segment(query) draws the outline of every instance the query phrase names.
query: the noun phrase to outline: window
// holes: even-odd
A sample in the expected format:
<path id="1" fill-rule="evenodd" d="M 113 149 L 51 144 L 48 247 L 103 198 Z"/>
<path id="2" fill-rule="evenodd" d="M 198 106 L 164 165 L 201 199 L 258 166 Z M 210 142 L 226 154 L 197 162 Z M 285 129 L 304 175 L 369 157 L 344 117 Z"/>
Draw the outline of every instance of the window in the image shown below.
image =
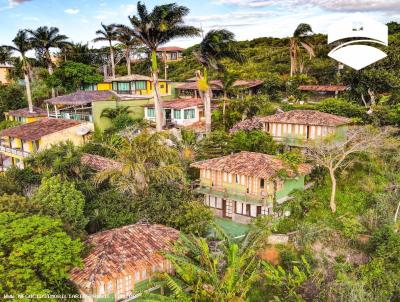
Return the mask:
<path id="1" fill-rule="evenodd" d="M 118 83 L 116 82 L 112 82 L 112 89 L 116 91 L 117 89 L 118 91 Z"/>
<path id="2" fill-rule="evenodd" d="M 128 82 L 118 82 L 118 89 L 116 90 L 121 91 L 130 91 L 130 83 Z"/>
<path id="3" fill-rule="evenodd" d="M 136 90 L 145 90 L 146 88 L 146 81 L 137 81 L 136 80 L 135 85 Z"/>
<path id="4" fill-rule="evenodd" d="M 235 177 L 235 181 L 238 185 L 240 182 L 240 176 L 236 174 Z"/>
<path id="5" fill-rule="evenodd" d="M 229 173 L 228 176 L 228 182 L 231 183 L 232 183 L 232 174 Z"/>
<path id="6" fill-rule="evenodd" d="M 260 179 L 260 188 L 263 189 L 264 189 L 265 184 L 265 180 L 264 179 Z"/>
<path id="7" fill-rule="evenodd" d="M 170 54 L 171 60 L 176 60 L 177 58 L 177 53 L 175 52 L 173 52 Z"/>
<path id="8" fill-rule="evenodd" d="M 174 113 L 174 119 L 181 119 L 181 110 L 176 110 L 175 108 Z"/>
<path id="9" fill-rule="evenodd" d="M 155 109 L 153 108 L 147 108 L 147 117 L 151 118 L 155 117 Z"/>
<path id="10" fill-rule="evenodd" d="M 152 266 L 152 271 L 153 273 L 157 272 L 157 266 L 155 265 Z"/>
<path id="11" fill-rule="evenodd" d="M 250 204 L 246 204 L 246 211 L 245 215 L 248 216 L 250 216 L 251 210 L 251 205 Z"/>
<path id="12" fill-rule="evenodd" d="M 148 271 L 144 270 L 142 272 L 142 280 L 148 279 L 147 278 L 147 272 Z"/>
<path id="13" fill-rule="evenodd" d="M 163 89 L 164 88 L 164 84 L 160 84 L 160 88 Z"/>
<path id="14" fill-rule="evenodd" d="M 223 175 L 223 181 L 226 182 L 227 182 L 227 173 L 224 172 Z"/>
<path id="15" fill-rule="evenodd" d="M 141 272 L 137 271 L 135 273 L 135 281 L 139 281 L 140 279 L 140 273 Z"/>
<path id="16" fill-rule="evenodd" d="M 185 109 L 184 112 L 184 119 L 194 119 L 195 117 L 195 109 Z"/>

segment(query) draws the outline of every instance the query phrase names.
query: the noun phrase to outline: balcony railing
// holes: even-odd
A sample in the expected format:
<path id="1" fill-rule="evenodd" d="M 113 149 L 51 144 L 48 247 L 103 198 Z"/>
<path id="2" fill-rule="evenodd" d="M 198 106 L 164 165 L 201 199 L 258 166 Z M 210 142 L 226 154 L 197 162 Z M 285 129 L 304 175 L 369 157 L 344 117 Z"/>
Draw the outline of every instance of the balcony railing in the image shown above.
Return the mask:
<path id="1" fill-rule="evenodd" d="M 263 193 L 256 195 L 248 193 L 242 190 L 236 190 L 232 188 L 227 188 L 220 186 L 208 186 L 203 184 L 199 184 L 201 185 L 195 190 L 199 193 L 206 194 L 211 194 L 223 198 L 227 198 L 239 201 L 251 203 L 263 204 L 267 204 L 272 203 L 274 195 L 262 192 Z"/>
<path id="2" fill-rule="evenodd" d="M 50 117 L 62 119 L 68 119 L 82 121 L 93 122 L 93 117 L 91 114 L 81 113 L 71 113 L 59 112 L 57 115 L 54 113 L 49 114 Z"/>
<path id="3" fill-rule="evenodd" d="M 19 149 L 7 147 L 5 146 L 0 146 L 0 151 L 12 154 L 23 157 L 28 157 L 32 154 L 30 152 L 24 151 Z"/>

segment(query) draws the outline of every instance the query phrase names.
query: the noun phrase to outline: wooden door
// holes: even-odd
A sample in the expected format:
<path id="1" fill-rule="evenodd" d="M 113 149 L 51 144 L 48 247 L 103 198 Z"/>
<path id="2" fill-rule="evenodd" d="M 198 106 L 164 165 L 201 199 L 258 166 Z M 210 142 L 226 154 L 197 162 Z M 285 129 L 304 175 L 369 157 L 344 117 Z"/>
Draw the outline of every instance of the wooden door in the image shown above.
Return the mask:
<path id="1" fill-rule="evenodd" d="M 233 208 L 233 202 L 229 200 L 228 201 L 224 199 L 222 201 L 223 217 L 226 218 L 232 218 Z"/>

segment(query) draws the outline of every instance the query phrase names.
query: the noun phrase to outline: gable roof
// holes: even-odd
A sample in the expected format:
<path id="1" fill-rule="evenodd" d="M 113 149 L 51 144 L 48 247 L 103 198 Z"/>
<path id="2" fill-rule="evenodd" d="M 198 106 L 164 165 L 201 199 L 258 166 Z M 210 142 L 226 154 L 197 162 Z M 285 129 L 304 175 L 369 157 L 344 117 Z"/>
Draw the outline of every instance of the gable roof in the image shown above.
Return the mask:
<path id="1" fill-rule="evenodd" d="M 274 115 L 259 117 L 260 121 L 265 122 L 281 123 L 296 124 L 310 125 L 323 126 L 332 126 L 334 127 L 351 123 L 351 119 L 344 117 L 318 111 L 314 110 L 293 110 L 285 112 L 281 113 L 278 113 Z"/>
<path id="2" fill-rule="evenodd" d="M 47 111 L 41 108 L 33 106 L 33 112 L 29 112 L 29 108 L 23 108 L 15 110 L 9 111 L 8 110 L 8 115 L 12 116 L 21 117 L 42 117 L 47 116 Z"/>
<path id="3" fill-rule="evenodd" d="M 44 136 L 72 127 L 82 124 L 80 121 L 72 120 L 61 119 L 49 118 L 45 118 L 40 120 L 30 123 L 25 124 L 11 128 L 5 129 L 0 132 L 0 136 L 8 136 L 30 141 L 37 140 Z"/>
<path id="4" fill-rule="evenodd" d="M 161 47 L 157 48 L 157 52 L 181 52 L 185 50 L 185 49 L 180 47 L 174 46 L 167 46 L 165 47 Z"/>
<path id="5" fill-rule="evenodd" d="M 247 89 L 260 86 L 264 83 L 262 80 L 236 80 L 233 84 L 232 86 L 238 88 Z M 197 78 L 193 77 L 186 80 L 189 82 L 179 84 L 175 87 L 178 89 L 191 90 L 197 90 L 198 88 L 197 82 Z M 210 80 L 209 84 L 212 90 L 222 90 L 223 86 L 223 84 L 221 80 Z"/>
<path id="6" fill-rule="evenodd" d="M 289 177 L 293 177 L 296 175 L 296 171 L 294 171 L 290 168 L 280 159 L 278 157 L 261 153 L 243 151 L 241 152 L 221 157 L 197 162 L 191 164 L 191 167 L 202 169 L 208 169 L 241 175 L 243 175 L 268 179 L 276 177 L 279 171 L 285 170 Z M 298 173 L 303 174 L 307 174 L 311 172 L 311 165 L 305 164 L 300 164 L 298 168 Z"/>
<path id="7" fill-rule="evenodd" d="M 76 106 L 90 104 L 95 101 L 100 101 L 109 99 L 113 97 L 118 98 L 116 94 L 111 91 L 77 91 L 77 92 L 52 98 L 44 101 L 46 103 L 54 105 L 69 105 Z"/>
<path id="8" fill-rule="evenodd" d="M 96 155 L 85 153 L 84 153 L 81 158 L 81 163 L 90 167 L 94 169 L 94 170 L 101 171 L 111 169 L 122 169 L 122 165 L 120 162 L 104 157 Z"/>
<path id="9" fill-rule="evenodd" d="M 192 107 L 199 107 L 203 106 L 203 100 L 199 98 L 183 98 L 181 99 L 176 99 L 169 101 L 165 101 L 163 104 L 163 108 L 166 109 L 182 109 Z M 148 104 L 143 107 L 150 107 L 150 108 L 154 107 L 154 104 Z"/>
<path id="10" fill-rule="evenodd" d="M 179 236 L 179 232 L 172 228 L 157 224 L 153 225 L 140 223 L 122 227 L 93 234 L 88 237 L 86 244 L 92 247 L 91 251 L 83 260 L 84 264 L 84 268 L 74 268 L 70 273 L 70 279 L 76 284 L 83 288 L 90 289 L 97 282 L 106 279 L 116 279 L 122 275 L 132 275 L 138 270 L 151 267 L 155 264 L 157 264 L 164 260 L 160 252 L 169 250 L 173 242 L 177 240 Z"/>
<path id="11" fill-rule="evenodd" d="M 125 82 L 134 81 L 152 81 L 152 77 L 151 79 L 150 77 L 138 74 L 133 74 L 129 75 L 123 76 L 118 77 L 105 79 L 105 82 L 116 82 L 120 81 L 122 82 L 127 81 Z"/>
<path id="12" fill-rule="evenodd" d="M 298 88 L 299 90 L 304 91 L 313 91 L 326 92 L 345 91 L 347 88 L 347 86 L 341 85 L 300 85 Z"/>

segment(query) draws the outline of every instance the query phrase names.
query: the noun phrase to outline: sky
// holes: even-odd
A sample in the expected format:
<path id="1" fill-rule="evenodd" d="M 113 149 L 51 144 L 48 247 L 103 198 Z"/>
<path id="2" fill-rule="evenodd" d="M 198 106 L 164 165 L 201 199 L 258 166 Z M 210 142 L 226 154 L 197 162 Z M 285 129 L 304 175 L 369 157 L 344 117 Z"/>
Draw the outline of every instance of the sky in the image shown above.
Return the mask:
<path id="1" fill-rule="evenodd" d="M 282 37 L 291 35 L 299 23 L 309 23 L 315 33 L 326 33 L 329 25 L 341 19 L 346 18 L 355 13 L 360 12 L 382 22 L 396 21 L 400 22 L 400 0 L 175 0 L 178 4 L 190 8 L 190 13 L 186 18 L 186 23 L 202 28 L 205 32 L 211 29 L 225 28 L 235 33 L 237 40 L 246 40 L 258 37 Z M 74 42 L 89 42 L 94 39 L 96 30 L 100 27 L 101 22 L 106 24 L 113 23 L 128 23 L 128 16 L 136 13 L 136 1 L 128 0 L 0 0 L 0 45 L 9 44 L 19 29 L 34 29 L 43 25 L 59 27 L 61 33 L 67 35 Z M 200 38 L 186 38 L 171 41 L 168 45 L 187 47 L 199 42 Z M 146 0 L 142 2 L 150 9 L 155 5 L 173 2 L 174 0 L 156 1 L 158 0 Z"/>

